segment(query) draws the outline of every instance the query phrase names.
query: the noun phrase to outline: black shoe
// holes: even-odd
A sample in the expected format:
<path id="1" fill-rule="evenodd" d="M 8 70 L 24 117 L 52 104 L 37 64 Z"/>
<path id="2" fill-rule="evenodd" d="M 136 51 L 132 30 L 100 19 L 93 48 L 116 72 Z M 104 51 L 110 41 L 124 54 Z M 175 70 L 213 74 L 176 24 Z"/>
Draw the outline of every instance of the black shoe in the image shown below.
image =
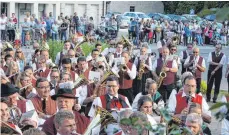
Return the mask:
<path id="1" fill-rule="evenodd" d="M 213 103 L 217 103 L 216 100 L 213 100 Z"/>
<path id="2" fill-rule="evenodd" d="M 208 102 L 210 102 L 210 99 L 205 100 Z"/>

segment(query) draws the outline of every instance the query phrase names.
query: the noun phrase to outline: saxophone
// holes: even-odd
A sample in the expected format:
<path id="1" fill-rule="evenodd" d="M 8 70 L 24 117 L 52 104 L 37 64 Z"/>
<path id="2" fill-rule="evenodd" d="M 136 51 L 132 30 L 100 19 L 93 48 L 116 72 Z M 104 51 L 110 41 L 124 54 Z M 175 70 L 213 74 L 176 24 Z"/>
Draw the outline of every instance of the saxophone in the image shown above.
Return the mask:
<path id="1" fill-rule="evenodd" d="M 139 72 L 137 79 L 140 80 L 142 79 L 142 74 L 143 76 L 145 65 L 144 67 L 145 61 L 141 61 L 140 64 L 138 74 Z"/>
<path id="2" fill-rule="evenodd" d="M 168 60 L 165 60 L 163 64 L 162 70 L 161 71 L 159 75 L 158 88 L 161 86 L 162 82 L 167 75 L 166 71 L 164 70 L 167 65 Z"/>

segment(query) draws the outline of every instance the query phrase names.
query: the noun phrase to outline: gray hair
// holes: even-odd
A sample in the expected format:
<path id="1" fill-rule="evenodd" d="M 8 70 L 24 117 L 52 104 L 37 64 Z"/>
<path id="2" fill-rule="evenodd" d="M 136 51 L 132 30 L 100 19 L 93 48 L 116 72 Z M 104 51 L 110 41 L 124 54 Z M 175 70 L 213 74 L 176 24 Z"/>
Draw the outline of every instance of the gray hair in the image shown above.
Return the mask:
<path id="1" fill-rule="evenodd" d="M 188 113 L 186 120 L 186 124 L 189 123 L 195 123 L 201 126 L 203 123 L 202 117 L 198 114 L 196 113 L 190 113 L 189 115 Z"/>
<path id="2" fill-rule="evenodd" d="M 131 114 L 129 118 L 138 118 L 143 121 L 148 121 L 147 115 L 141 112 L 137 111 L 135 111 L 135 112 Z"/>
<path id="3" fill-rule="evenodd" d="M 150 85 L 155 84 L 153 83 L 157 84 L 156 81 L 152 80 L 154 79 L 148 78 L 147 77 L 145 85 L 145 89 L 149 89 L 150 87 Z"/>
<path id="4" fill-rule="evenodd" d="M 181 77 L 182 84 L 183 84 L 185 83 L 185 79 L 189 76 L 193 76 L 194 75 L 190 72 L 184 72 Z"/>
<path id="5" fill-rule="evenodd" d="M 56 113 L 54 120 L 55 127 L 56 126 L 61 126 L 64 120 L 67 119 L 75 119 L 75 118 L 74 114 L 70 111 L 66 110 L 60 110 L 60 111 Z"/>
<path id="6" fill-rule="evenodd" d="M 23 132 L 23 135 L 46 135 L 44 132 L 38 129 L 34 128 L 31 128 Z"/>

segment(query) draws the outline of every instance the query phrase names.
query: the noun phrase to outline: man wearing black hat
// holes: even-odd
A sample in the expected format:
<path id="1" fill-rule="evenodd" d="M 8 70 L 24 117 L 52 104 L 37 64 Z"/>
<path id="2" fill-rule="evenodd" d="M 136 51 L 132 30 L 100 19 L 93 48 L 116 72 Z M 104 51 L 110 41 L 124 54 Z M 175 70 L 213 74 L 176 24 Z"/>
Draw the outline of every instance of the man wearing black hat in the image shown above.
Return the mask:
<path id="1" fill-rule="evenodd" d="M 77 130 L 78 133 L 83 134 L 90 122 L 88 118 L 84 116 L 82 116 L 79 112 L 75 111 L 72 110 L 76 102 L 76 98 L 73 93 L 71 89 L 63 88 L 62 88 L 58 90 L 57 94 L 52 96 L 52 98 L 54 101 L 55 99 L 59 110 L 68 110 L 72 112 L 75 116 L 75 118 Z M 54 125 L 54 116 L 53 116 L 46 120 L 46 121 L 43 126 L 43 128 L 42 130 L 48 135 L 56 135 L 57 133 L 57 131 Z"/>
<path id="2" fill-rule="evenodd" d="M 25 99 L 21 99 L 23 98 L 18 94 L 19 90 L 20 89 L 14 86 L 9 82 L 8 82 L 4 84 L 1 84 L 1 97 L 7 99 L 10 107 L 15 106 L 16 106 L 20 109 L 22 113 L 24 113 L 31 110 L 34 110 L 34 107 L 31 101 L 30 100 L 26 101 Z"/>

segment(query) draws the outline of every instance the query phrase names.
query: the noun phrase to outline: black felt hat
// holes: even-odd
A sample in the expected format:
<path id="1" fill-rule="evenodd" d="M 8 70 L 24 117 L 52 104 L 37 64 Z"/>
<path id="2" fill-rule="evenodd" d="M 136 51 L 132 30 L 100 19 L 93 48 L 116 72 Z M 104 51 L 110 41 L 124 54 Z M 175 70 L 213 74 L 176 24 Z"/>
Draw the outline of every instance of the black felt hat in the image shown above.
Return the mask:
<path id="1" fill-rule="evenodd" d="M 7 84 L 1 84 L 1 97 L 6 97 L 11 95 L 17 92 L 19 92 L 19 88 L 17 87 L 16 87 L 10 83 L 5 83 Z"/>
<path id="2" fill-rule="evenodd" d="M 56 100 L 57 97 L 62 97 L 76 99 L 76 98 L 71 89 L 65 88 L 60 88 L 59 90 L 58 88 L 57 94 L 56 94 L 50 97 L 54 100 Z"/>

